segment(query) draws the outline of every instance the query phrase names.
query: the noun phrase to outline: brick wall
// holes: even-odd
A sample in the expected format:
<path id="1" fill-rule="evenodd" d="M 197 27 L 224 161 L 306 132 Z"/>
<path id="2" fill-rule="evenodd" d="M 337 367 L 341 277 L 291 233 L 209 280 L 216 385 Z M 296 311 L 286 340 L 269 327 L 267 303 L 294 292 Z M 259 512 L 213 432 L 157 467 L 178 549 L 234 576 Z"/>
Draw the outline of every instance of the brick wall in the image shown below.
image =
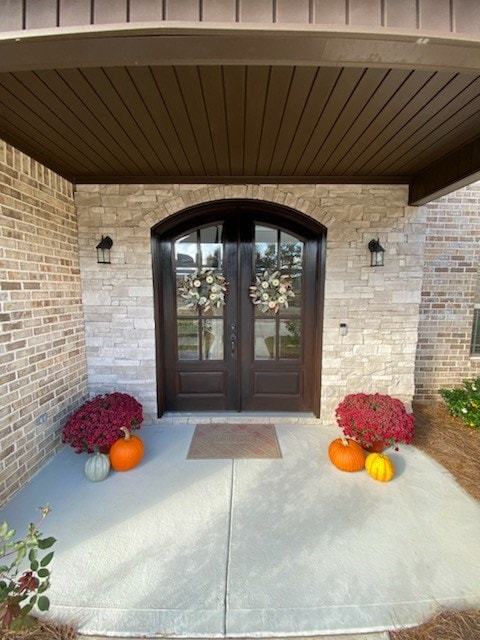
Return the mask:
<path id="1" fill-rule="evenodd" d="M 156 379 L 152 271 L 150 229 L 161 220 L 191 205 L 227 198 L 249 198 L 284 204 L 315 218 L 328 228 L 322 376 L 322 422 L 333 423 L 335 406 L 346 393 L 365 390 L 389 393 L 409 403 L 414 393 L 414 368 L 423 263 L 424 209 L 407 207 L 407 188 L 398 186 L 344 185 L 78 185 L 75 196 L 78 211 L 80 256 L 86 329 L 89 387 L 94 393 L 117 390 L 131 393 L 142 402 L 148 420 L 156 417 Z M 96 265 L 95 248 L 102 234 L 112 236 L 112 265 Z M 369 267 L 368 241 L 378 237 L 386 250 L 384 268 Z M 339 336 L 340 322 L 348 324 L 348 335 Z"/>
<path id="2" fill-rule="evenodd" d="M 86 364 L 78 257 L 77 225 L 71 184 L 0 140 L 0 317 L 1 323 L 0 346 L 0 505 L 17 490 L 40 468 L 59 446 L 59 434 L 67 414 L 86 395 Z"/>
<path id="3" fill-rule="evenodd" d="M 425 206 L 427 226 L 424 275 L 421 304 L 415 382 L 417 400 L 440 399 L 437 392 L 440 387 L 452 387 L 460 384 L 462 379 L 480 375 L 480 357 L 470 357 L 470 345 L 473 322 L 474 300 L 477 285 L 480 254 L 480 182 L 441 198 Z"/>

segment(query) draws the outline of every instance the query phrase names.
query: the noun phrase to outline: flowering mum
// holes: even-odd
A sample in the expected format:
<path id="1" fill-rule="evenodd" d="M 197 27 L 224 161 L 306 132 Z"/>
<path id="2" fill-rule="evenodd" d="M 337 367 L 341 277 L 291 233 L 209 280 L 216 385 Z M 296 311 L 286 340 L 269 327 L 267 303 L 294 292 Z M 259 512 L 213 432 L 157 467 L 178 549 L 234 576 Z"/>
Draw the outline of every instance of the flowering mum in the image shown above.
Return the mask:
<path id="1" fill-rule="evenodd" d="M 407 414 L 404 404 L 399 400 L 386 395 L 358 393 L 346 395 L 335 411 L 338 425 L 342 428 L 344 435 L 355 439 L 363 445 L 372 445 L 378 442 L 383 442 L 387 447 L 396 445 L 394 449 L 398 450 L 398 443 L 410 444 L 413 440 L 414 430 L 414 414 Z"/>
<path id="2" fill-rule="evenodd" d="M 143 412 L 142 405 L 130 395 L 116 392 L 104 395 L 99 395 L 85 403 L 69 417 L 65 425 L 62 436 L 62 441 L 71 445 L 78 454 L 84 451 L 89 453 L 93 452 L 95 447 L 110 446 L 123 435 L 120 427 L 126 427 L 130 430 L 139 429 L 143 420 Z"/>

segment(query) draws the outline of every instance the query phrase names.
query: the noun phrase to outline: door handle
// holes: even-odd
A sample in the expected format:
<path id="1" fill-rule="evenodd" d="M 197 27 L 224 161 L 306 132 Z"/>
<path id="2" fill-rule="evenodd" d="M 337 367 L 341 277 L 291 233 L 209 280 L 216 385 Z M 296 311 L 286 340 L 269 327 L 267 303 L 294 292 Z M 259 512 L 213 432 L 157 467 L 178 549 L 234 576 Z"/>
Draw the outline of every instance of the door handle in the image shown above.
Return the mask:
<path id="1" fill-rule="evenodd" d="M 231 342 L 231 355 L 234 356 L 236 352 L 236 342 L 237 338 L 236 333 L 236 328 L 234 324 L 232 324 L 231 327 L 230 344 Z"/>

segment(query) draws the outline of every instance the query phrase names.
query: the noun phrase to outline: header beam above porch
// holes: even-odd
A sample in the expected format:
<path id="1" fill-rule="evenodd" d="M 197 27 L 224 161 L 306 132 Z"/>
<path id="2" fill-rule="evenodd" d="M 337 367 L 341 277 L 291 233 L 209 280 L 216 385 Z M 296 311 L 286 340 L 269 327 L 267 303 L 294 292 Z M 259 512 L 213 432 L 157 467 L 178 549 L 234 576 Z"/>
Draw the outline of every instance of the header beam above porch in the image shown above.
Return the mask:
<path id="1" fill-rule="evenodd" d="M 0 73 L 26 70 L 84 68 L 139 65 L 258 65 L 335 66 L 437 70 L 477 73 L 480 68 L 480 41 L 454 37 L 419 37 L 417 33 L 389 33 L 384 30 L 371 32 L 351 28 L 343 30 L 307 27 L 294 30 L 282 27 L 268 29 L 236 26 L 235 30 L 196 25 L 180 27 L 161 26 L 151 27 L 93 28 L 38 30 L 0 33 Z"/>

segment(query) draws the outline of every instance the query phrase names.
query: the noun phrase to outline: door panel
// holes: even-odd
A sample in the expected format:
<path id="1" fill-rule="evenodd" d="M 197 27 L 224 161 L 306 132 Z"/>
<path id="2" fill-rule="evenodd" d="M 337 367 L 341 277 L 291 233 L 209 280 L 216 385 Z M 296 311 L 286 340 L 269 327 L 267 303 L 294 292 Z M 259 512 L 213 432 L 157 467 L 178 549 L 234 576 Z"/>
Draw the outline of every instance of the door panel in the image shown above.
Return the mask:
<path id="1" fill-rule="evenodd" d="M 316 368 L 316 327 L 318 311 L 317 296 L 319 285 L 319 236 L 296 222 L 251 203 L 229 203 L 206 211 L 196 218 L 190 217 L 161 236 L 157 271 L 160 333 L 163 370 L 164 409 L 186 411 L 213 410 L 314 411 L 314 372 Z M 202 268 L 224 277 L 229 282 L 224 305 L 207 308 L 197 306 L 195 300 L 203 301 L 213 292 L 194 277 Z M 253 304 L 250 287 L 257 283 L 262 296 L 259 304 Z M 186 289 L 185 277 L 191 279 L 197 289 Z M 289 283 L 293 295 L 286 293 L 285 283 Z M 269 288 L 263 289 L 262 280 L 269 280 Z"/>

